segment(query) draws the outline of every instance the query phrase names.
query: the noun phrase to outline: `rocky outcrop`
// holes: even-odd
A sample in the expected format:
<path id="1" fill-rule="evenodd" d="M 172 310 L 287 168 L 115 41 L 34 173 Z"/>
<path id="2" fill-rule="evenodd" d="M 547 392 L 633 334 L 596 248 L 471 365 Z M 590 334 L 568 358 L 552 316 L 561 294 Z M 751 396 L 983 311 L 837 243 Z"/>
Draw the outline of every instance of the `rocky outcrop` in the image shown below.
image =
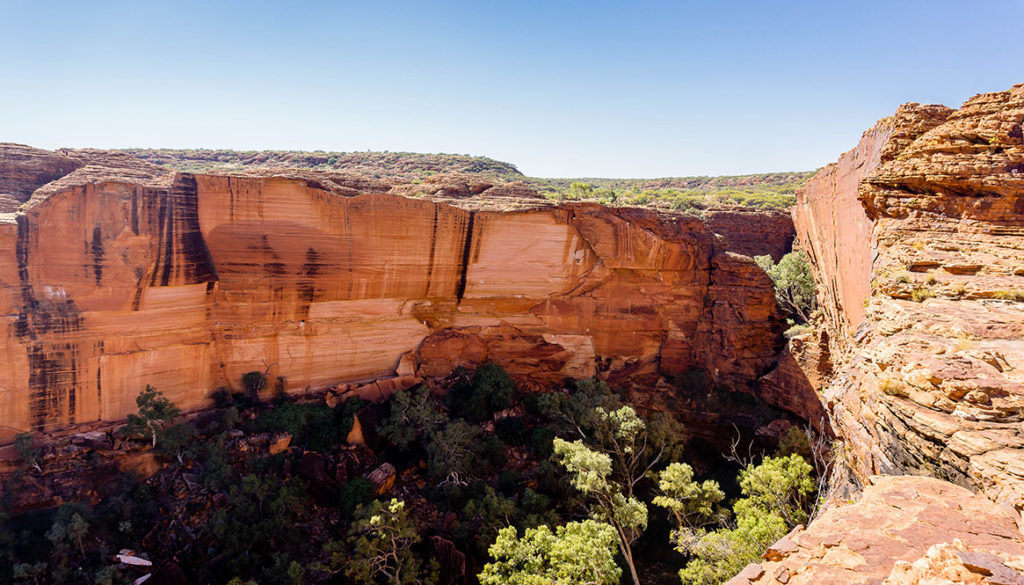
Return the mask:
<path id="1" fill-rule="evenodd" d="M 727 585 L 778 584 L 797 585 L 883 583 L 887 585 L 921 585 L 937 583 L 1008 584 L 1024 583 L 1024 539 L 1016 523 L 1017 515 L 1012 511 L 968 490 L 933 478 L 905 476 L 873 477 L 857 502 L 835 503 L 805 529 L 801 526 L 769 548 L 761 564 L 751 564 Z"/>
<path id="2" fill-rule="evenodd" d="M 82 162 L 73 158 L 59 154 L 18 144 L 0 143 L 0 214 L 15 213 L 23 203 L 25 203 L 36 189 L 69 173 L 82 166 Z"/>
<path id="3" fill-rule="evenodd" d="M 821 171 L 799 195 L 794 215 L 800 245 L 813 259 L 823 313 L 823 330 L 814 334 L 816 340 L 827 338 L 834 377 L 824 396 L 835 428 L 845 442 L 849 466 L 862 480 L 874 474 L 916 473 L 931 475 L 980 490 L 993 500 L 1024 509 L 1024 438 L 1021 423 L 1024 412 L 1024 265 L 1024 84 L 1010 90 L 973 97 L 959 109 L 908 104 L 865 134 L 858 147 Z"/>
<path id="4" fill-rule="evenodd" d="M 407 355 L 403 375 L 441 376 L 457 365 L 495 360 L 514 374 L 544 383 L 589 375 L 628 377 L 706 369 L 716 381 L 747 388 L 775 363 L 780 338 L 770 281 L 747 257 L 728 252 L 703 222 L 688 215 L 578 203 L 555 205 L 512 184 L 496 186 L 468 176 L 441 177 L 425 185 L 389 185 L 378 180 L 330 172 L 262 169 L 234 175 L 177 173 L 122 155 L 97 151 L 61 151 L 80 166 L 76 170 L 35 190 L 17 215 L 0 225 L 0 305 L 4 318 L 0 344 L 0 421 L 6 432 L 52 429 L 84 421 L 118 419 L 135 410 L 135 396 L 149 383 L 185 409 L 206 407 L 212 390 L 223 385 L 237 389 L 244 372 L 264 372 L 289 394 L 396 375 L 402 355 Z"/>

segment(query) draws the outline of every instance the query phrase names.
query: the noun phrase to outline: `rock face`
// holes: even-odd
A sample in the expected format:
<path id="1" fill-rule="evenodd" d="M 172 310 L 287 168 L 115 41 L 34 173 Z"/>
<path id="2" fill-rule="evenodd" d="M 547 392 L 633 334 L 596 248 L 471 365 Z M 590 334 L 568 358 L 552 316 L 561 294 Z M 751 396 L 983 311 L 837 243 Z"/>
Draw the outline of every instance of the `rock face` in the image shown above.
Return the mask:
<path id="1" fill-rule="evenodd" d="M 1024 84 L 1007 91 L 976 96 L 957 109 L 909 104 L 865 134 L 859 146 L 819 173 L 799 195 L 794 217 L 800 244 L 813 258 L 823 313 L 823 328 L 806 341 L 815 347 L 827 343 L 829 356 L 816 356 L 836 373 L 824 397 L 834 425 L 845 442 L 849 465 L 862 480 L 873 474 L 928 474 L 980 490 L 991 499 L 1024 509 L 1024 438 L 1021 425 L 1024 400 Z"/>
<path id="2" fill-rule="evenodd" d="M 15 213 L 21 205 L 25 203 L 36 189 L 69 173 L 82 166 L 82 161 L 55 153 L 22 145 L 0 143 L 0 213 Z"/>
<path id="3" fill-rule="evenodd" d="M 761 564 L 750 565 L 727 585 L 771 584 L 784 583 L 788 585 L 884 583 L 888 585 L 933 584 L 943 583 L 1008 584 L 1024 583 L 1024 541 L 1016 523 L 1017 515 L 1012 511 L 966 489 L 932 478 L 905 476 L 874 477 L 856 503 L 838 504 L 828 509 L 806 529 L 799 527 L 768 549 Z"/>
<path id="4" fill-rule="evenodd" d="M 97 419 L 114 420 L 136 410 L 134 397 L 149 383 L 185 409 L 204 407 L 213 388 L 238 387 L 243 373 L 256 370 L 283 379 L 287 393 L 395 375 L 402 355 L 411 353 L 418 376 L 442 375 L 459 365 L 494 360 L 518 375 L 542 381 L 594 375 L 673 374 L 695 367 L 707 369 L 718 382 L 749 386 L 777 360 L 779 327 L 769 280 L 748 257 L 732 254 L 699 219 L 632 208 L 611 209 L 594 204 L 551 204 L 515 186 L 495 187 L 458 177 L 435 180 L 429 194 L 341 173 L 260 170 L 232 176 L 176 173 L 121 155 L 90 151 L 62 151 L 77 169 L 35 190 L 19 211 L 0 223 L 0 305 L 4 318 L 0 344 L 0 423 L 7 432 L 51 429 Z M 42 166 L 30 157 L 12 166 Z"/>
<path id="5" fill-rule="evenodd" d="M 795 234 L 795 230 L 791 214 L 784 211 L 722 210 L 706 211 L 705 221 L 709 228 L 723 239 L 722 244 L 728 250 L 748 256 L 769 255 L 777 262 L 783 256 L 792 250 Z"/>

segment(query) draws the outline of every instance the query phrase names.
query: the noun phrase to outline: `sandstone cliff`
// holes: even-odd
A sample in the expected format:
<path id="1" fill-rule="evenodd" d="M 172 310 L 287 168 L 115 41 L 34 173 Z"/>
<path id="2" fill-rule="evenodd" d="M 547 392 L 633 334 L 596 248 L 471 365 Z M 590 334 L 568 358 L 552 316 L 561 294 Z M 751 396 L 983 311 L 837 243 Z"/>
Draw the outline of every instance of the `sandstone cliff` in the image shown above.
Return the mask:
<path id="1" fill-rule="evenodd" d="M 837 372 L 824 397 L 833 422 L 845 442 L 849 465 L 862 480 L 874 474 L 916 473 L 936 476 L 983 492 L 994 500 L 1024 508 L 1024 438 L 1020 432 L 1024 399 L 1024 120 L 1024 84 L 1007 91 L 977 96 L 958 109 L 908 104 L 865 134 L 859 146 L 820 172 L 799 195 L 794 215 L 800 245 L 813 259 L 823 313 L 823 326 L 817 333 L 829 349 L 817 358 Z"/>
<path id="2" fill-rule="evenodd" d="M 178 173 L 119 154 L 96 151 L 31 152 L 7 165 L 19 169 L 54 166 L 51 159 L 71 162 L 52 172 L 7 172 L 20 208 L 0 222 L 0 306 L 5 317 L 0 343 L 0 420 L 7 438 L 24 429 L 47 430 L 98 419 L 116 420 L 135 410 L 134 397 L 149 383 L 186 409 L 205 407 L 217 386 L 238 387 L 243 373 L 256 370 L 282 380 L 286 392 L 301 392 L 344 382 L 395 376 L 404 355 L 406 377 L 444 375 L 456 366 L 494 359 L 519 376 L 543 382 L 593 375 L 626 377 L 704 368 L 718 381 L 748 388 L 778 360 L 779 328 L 769 279 L 747 257 L 729 252 L 729 243 L 697 218 L 636 208 L 610 208 L 584 203 L 553 205 L 522 185 L 493 185 L 475 176 L 445 176 L 417 185 L 396 185 L 340 173 L 265 169 L 232 175 Z M 746 243 L 744 251 L 770 252 Z"/>

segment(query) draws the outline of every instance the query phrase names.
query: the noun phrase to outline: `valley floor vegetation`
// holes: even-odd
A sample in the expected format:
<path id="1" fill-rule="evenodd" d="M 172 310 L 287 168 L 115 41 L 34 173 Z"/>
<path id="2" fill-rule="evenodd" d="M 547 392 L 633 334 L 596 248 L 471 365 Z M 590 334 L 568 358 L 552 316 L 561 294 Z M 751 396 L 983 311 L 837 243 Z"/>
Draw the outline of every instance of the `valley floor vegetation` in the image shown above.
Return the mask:
<path id="1" fill-rule="evenodd" d="M 688 432 L 670 413 L 640 414 L 604 382 L 587 378 L 548 392 L 524 393 L 502 368 L 489 362 L 473 371 L 460 369 L 443 381 L 428 382 L 374 405 L 351 399 L 335 404 L 258 399 L 269 381 L 257 373 L 248 376 L 245 392 L 219 391 L 213 410 L 186 418 L 158 390 L 147 386 L 137 399 L 139 409 L 116 434 L 122 449 L 152 454 L 163 467 L 143 481 L 128 473 L 102 486 L 103 494 L 92 503 L 67 502 L 56 508 L 5 513 L 0 518 L 0 584 L 126 584 L 159 567 L 190 583 L 206 585 L 336 584 L 512 584 L 721 583 L 758 558 L 768 545 L 808 518 L 816 497 L 816 483 L 806 434 L 794 425 L 776 453 L 743 462 L 734 485 L 699 476 L 683 458 Z M 4 507 L 24 475 L 47 471 L 31 441 L 22 436 L 18 445 L 24 468 L 5 479 Z M 273 453 L 253 446 L 290 434 L 290 445 Z M 146 570 L 114 559 L 119 552 L 154 563 Z"/>

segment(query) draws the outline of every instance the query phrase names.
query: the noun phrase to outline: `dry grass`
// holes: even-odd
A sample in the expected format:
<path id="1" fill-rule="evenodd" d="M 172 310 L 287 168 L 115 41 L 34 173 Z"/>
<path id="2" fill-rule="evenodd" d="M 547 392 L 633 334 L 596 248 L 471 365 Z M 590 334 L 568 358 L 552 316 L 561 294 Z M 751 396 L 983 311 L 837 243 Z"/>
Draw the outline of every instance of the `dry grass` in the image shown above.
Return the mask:
<path id="1" fill-rule="evenodd" d="M 897 397 L 907 397 L 907 392 L 900 381 L 888 376 L 882 376 L 878 378 L 878 388 L 885 394 Z"/>
<path id="2" fill-rule="evenodd" d="M 954 344 L 954 351 L 958 352 L 963 351 L 967 351 L 975 348 L 975 344 L 974 340 L 970 338 L 967 334 L 963 334 L 957 338 Z"/>
<path id="3" fill-rule="evenodd" d="M 912 291 L 910 297 L 911 301 L 920 303 L 927 299 L 934 297 L 934 293 L 930 290 L 925 288 L 917 288 Z"/>
<path id="4" fill-rule="evenodd" d="M 1016 301 L 1020 302 L 1024 302 L 1024 291 L 1014 291 L 1001 290 L 993 292 L 993 298 L 1004 300 Z"/>

